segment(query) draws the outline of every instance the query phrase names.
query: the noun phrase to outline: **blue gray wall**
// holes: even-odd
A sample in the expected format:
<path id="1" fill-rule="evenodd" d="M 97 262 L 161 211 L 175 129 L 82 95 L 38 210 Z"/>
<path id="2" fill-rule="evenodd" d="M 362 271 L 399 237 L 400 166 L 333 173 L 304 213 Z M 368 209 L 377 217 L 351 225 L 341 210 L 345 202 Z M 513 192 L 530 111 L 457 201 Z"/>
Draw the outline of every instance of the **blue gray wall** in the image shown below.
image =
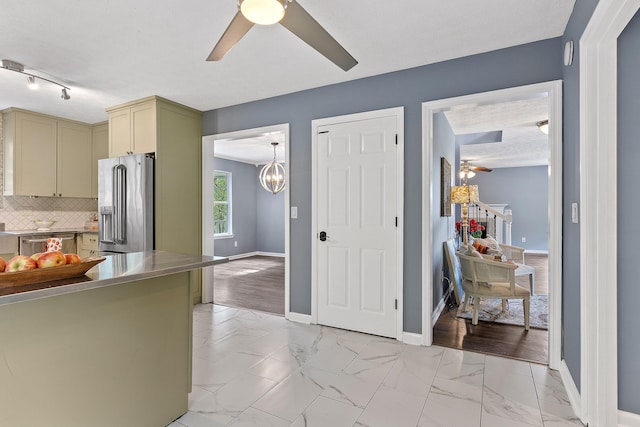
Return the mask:
<path id="1" fill-rule="evenodd" d="M 563 36 L 563 43 L 570 40 L 574 41 L 574 57 L 572 66 L 562 67 L 563 79 L 563 231 L 563 298 L 562 303 L 563 335 L 563 355 L 576 386 L 580 389 L 580 353 L 581 349 L 580 332 L 580 238 L 579 224 L 571 223 L 571 202 L 580 202 L 579 193 L 579 168 L 580 156 L 579 143 L 580 125 L 579 110 L 580 94 L 579 65 L 580 57 L 579 40 L 597 4 L 597 0 L 580 0 L 575 3 L 574 9 Z"/>
<path id="2" fill-rule="evenodd" d="M 311 120 L 316 119 L 399 106 L 405 106 L 404 221 L 404 331 L 421 333 L 421 282 L 422 268 L 421 235 L 422 220 L 421 213 L 422 190 L 421 179 L 421 103 L 428 101 L 554 80 L 562 79 L 562 59 L 561 39 L 555 38 L 486 53 L 300 92 L 205 112 L 203 118 L 203 135 L 229 132 L 283 123 L 290 123 L 290 204 L 298 207 L 298 218 L 290 222 L 291 276 L 291 312 L 311 314 Z"/>
<path id="3" fill-rule="evenodd" d="M 640 330 L 637 318 L 637 304 L 640 299 L 640 288 L 638 284 L 637 251 L 636 233 L 640 208 L 636 179 L 640 155 L 640 145 L 637 140 L 640 133 L 640 122 L 638 118 L 640 111 L 640 86 L 637 81 L 640 74 L 640 13 L 637 14 L 618 39 L 618 169 L 618 335 L 619 409 L 640 414 L 640 360 Z"/>
<path id="4" fill-rule="evenodd" d="M 260 251 L 265 252 L 284 253 L 284 192 L 275 196 L 265 191 L 258 182 L 258 174 L 260 169 L 253 165 L 219 158 L 214 158 L 214 169 L 232 173 L 232 224 L 233 238 L 215 238 L 214 253 L 218 256 L 230 256 Z"/>
<path id="5" fill-rule="evenodd" d="M 285 191 L 275 194 L 265 191 L 258 182 L 258 176 L 262 168 L 262 164 L 259 168 L 254 168 L 254 180 L 257 190 L 257 213 L 256 218 L 257 232 L 256 251 L 265 252 L 284 254 L 285 250 Z"/>
<path id="6" fill-rule="evenodd" d="M 456 174 L 455 151 L 455 136 L 443 112 L 434 115 L 433 122 L 433 154 L 432 175 L 433 187 L 432 222 L 431 226 L 433 239 L 432 245 L 433 261 L 433 308 L 437 306 L 448 286 L 442 279 L 445 270 L 444 266 L 446 262 L 444 256 L 443 242 L 452 237 L 454 222 L 453 212 L 451 217 L 440 217 L 440 210 L 441 191 L 440 184 L 441 157 L 445 157 L 451 166 L 452 177 Z"/>
<path id="7" fill-rule="evenodd" d="M 479 172 L 469 181 L 479 186 L 480 200 L 485 203 L 508 204 L 513 213 L 512 236 L 512 244 L 530 250 L 548 251 L 548 166 L 535 166 L 531 167 L 497 168 L 489 173 Z M 522 243 L 522 237 L 526 237 L 526 242 Z"/>

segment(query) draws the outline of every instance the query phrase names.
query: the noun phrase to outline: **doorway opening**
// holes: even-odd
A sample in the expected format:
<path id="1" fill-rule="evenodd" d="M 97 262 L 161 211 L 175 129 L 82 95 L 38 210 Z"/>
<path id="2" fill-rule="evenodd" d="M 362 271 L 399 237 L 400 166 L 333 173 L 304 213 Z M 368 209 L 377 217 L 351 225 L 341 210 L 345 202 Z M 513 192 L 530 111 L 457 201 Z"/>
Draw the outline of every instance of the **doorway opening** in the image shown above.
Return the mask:
<path id="1" fill-rule="evenodd" d="M 230 261 L 204 270 L 203 284 L 203 302 L 253 309 L 287 316 L 289 311 L 289 176 L 285 171 L 285 189 L 275 194 L 264 189 L 259 181 L 259 175 L 264 165 L 275 160 L 288 171 L 289 159 L 289 124 L 277 125 L 203 137 L 203 254 L 227 257 Z"/>
<path id="2" fill-rule="evenodd" d="M 470 321 L 459 320 L 457 306 L 449 320 L 450 343 L 474 345 L 474 351 L 482 351 L 483 342 L 505 340 L 499 348 L 486 348 L 486 352 L 507 356 L 549 363 L 551 368 L 558 369 L 560 361 L 561 235 L 562 207 L 561 202 L 561 82 L 551 82 L 423 103 L 423 260 L 423 337 L 425 346 L 434 343 L 434 333 L 444 333 L 438 317 L 452 314 L 446 309 L 450 288 L 447 278 L 442 242 L 456 237 L 456 216 L 440 217 L 439 189 L 441 184 L 440 157 L 449 157 L 452 164 L 451 185 L 459 185 L 458 173 L 461 162 L 465 160 L 480 168 L 468 184 L 479 184 L 480 201 L 494 210 L 505 212 L 513 207 L 511 227 L 504 222 L 501 243 L 524 247 L 526 264 L 536 264 L 543 274 L 536 273 L 532 278 L 532 301 L 548 300 L 548 341 L 545 331 L 531 329 L 527 334 L 522 325 L 507 333 L 509 327 L 487 322 L 473 326 Z M 548 121 L 548 135 L 543 135 L 537 124 L 544 120 Z M 451 135 L 444 142 L 436 140 L 447 126 Z M 527 354 L 522 341 L 529 341 L 533 350 Z M 526 189 L 529 184 L 538 184 L 539 189 Z M 546 197 L 534 197 L 533 191 L 540 193 Z M 520 284 L 528 288 L 528 277 Z M 449 148 L 440 148 L 449 141 Z"/>

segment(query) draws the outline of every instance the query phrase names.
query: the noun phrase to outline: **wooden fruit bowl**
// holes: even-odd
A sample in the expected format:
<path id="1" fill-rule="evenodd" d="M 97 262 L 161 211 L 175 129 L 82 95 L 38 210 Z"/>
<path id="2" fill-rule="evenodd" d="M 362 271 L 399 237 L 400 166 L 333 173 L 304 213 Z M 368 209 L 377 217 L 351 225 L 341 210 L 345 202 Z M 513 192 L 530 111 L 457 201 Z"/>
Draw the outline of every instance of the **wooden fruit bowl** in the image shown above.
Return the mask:
<path id="1" fill-rule="evenodd" d="M 73 264 L 69 264 L 57 267 L 39 268 L 13 272 L 4 272 L 0 273 L 0 288 L 5 288 L 30 284 L 46 282 L 83 276 L 89 269 L 102 262 L 107 258 L 104 257 L 90 257 L 82 259 L 82 263 Z"/>

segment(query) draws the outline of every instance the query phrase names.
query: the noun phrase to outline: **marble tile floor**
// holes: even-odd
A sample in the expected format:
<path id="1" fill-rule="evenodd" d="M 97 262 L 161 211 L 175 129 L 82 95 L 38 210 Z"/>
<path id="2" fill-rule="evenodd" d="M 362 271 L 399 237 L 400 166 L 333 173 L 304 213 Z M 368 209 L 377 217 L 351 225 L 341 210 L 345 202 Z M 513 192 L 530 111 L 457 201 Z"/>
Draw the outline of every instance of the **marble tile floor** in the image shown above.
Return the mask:
<path id="1" fill-rule="evenodd" d="M 549 370 L 546 366 L 449 348 L 412 346 L 390 339 L 327 327 L 290 322 L 282 317 L 249 310 L 206 304 L 194 308 L 193 357 L 193 389 L 189 396 L 189 411 L 168 427 L 216 427 L 220 426 L 299 427 L 307 426 L 414 427 L 565 427 L 582 425 L 573 413 L 558 373 Z"/>

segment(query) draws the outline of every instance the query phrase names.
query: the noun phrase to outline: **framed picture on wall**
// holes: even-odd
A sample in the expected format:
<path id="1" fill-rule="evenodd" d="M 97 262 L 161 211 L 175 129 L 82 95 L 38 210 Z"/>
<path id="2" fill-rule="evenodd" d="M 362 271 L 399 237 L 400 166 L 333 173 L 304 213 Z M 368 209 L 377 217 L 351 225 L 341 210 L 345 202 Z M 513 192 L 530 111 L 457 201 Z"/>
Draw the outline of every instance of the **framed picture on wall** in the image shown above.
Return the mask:
<path id="1" fill-rule="evenodd" d="M 441 192 L 441 210 L 440 215 L 446 217 L 451 216 L 451 166 L 449 162 L 443 157 L 441 157 L 441 184 L 440 188 Z"/>

